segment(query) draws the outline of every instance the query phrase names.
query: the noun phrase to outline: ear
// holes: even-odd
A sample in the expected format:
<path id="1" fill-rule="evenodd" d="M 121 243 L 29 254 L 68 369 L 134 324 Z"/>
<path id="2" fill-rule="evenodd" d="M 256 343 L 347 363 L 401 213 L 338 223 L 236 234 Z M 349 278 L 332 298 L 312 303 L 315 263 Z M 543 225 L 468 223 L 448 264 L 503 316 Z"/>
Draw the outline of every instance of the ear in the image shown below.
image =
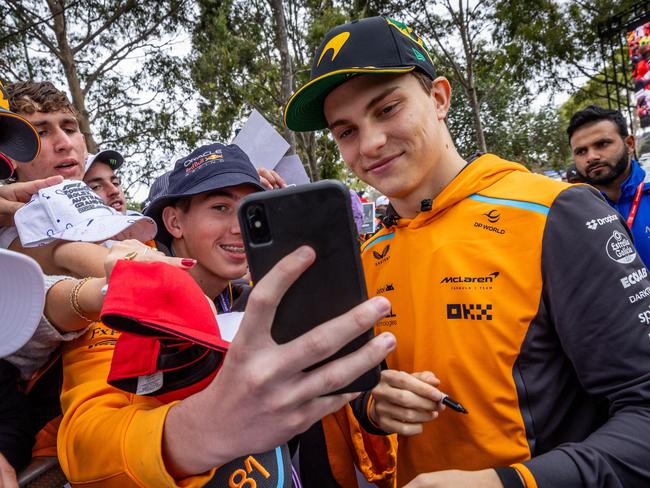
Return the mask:
<path id="1" fill-rule="evenodd" d="M 176 239 L 181 239 L 183 235 L 183 231 L 181 210 L 176 207 L 172 206 L 168 206 L 163 209 L 162 216 L 163 223 L 168 232 Z"/>
<path id="2" fill-rule="evenodd" d="M 630 154 L 633 156 L 635 149 L 635 139 L 633 135 L 629 135 L 624 138 L 624 142 Z"/>
<path id="3" fill-rule="evenodd" d="M 441 76 L 436 78 L 433 82 L 431 92 L 431 96 L 434 100 L 436 104 L 436 114 L 439 120 L 443 120 L 445 119 L 449 109 L 451 100 L 451 87 L 449 82 L 446 78 Z"/>

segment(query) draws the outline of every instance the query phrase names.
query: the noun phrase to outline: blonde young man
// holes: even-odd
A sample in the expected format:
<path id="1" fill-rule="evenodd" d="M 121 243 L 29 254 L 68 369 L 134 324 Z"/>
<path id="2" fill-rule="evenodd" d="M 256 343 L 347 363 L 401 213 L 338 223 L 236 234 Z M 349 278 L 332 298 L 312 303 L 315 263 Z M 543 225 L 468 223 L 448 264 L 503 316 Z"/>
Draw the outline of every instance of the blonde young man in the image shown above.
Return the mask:
<path id="1" fill-rule="evenodd" d="M 390 198 L 387 226 L 365 244 L 362 257 L 369 291 L 389 298 L 393 308 L 375 329 L 395 333 L 398 343 L 378 386 L 357 405 L 356 415 L 368 431 L 400 433 L 397 466 L 398 486 L 419 487 L 602 487 L 645 486 L 650 483 L 647 446 L 650 441 L 650 321 L 647 272 L 631 242 L 627 228 L 593 189 L 554 181 L 528 172 L 523 166 L 488 154 L 467 161 L 457 153 L 445 122 L 452 94 L 448 80 L 438 76 L 423 42 L 410 28 L 392 19 L 375 17 L 336 27 L 328 33 L 314 56 L 310 81 L 293 95 L 284 111 L 287 127 L 300 131 L 329 128 L 347 165 L 357 176 Z M 468 416 L 440 407 L 445 392 L 469 409 Z"/>

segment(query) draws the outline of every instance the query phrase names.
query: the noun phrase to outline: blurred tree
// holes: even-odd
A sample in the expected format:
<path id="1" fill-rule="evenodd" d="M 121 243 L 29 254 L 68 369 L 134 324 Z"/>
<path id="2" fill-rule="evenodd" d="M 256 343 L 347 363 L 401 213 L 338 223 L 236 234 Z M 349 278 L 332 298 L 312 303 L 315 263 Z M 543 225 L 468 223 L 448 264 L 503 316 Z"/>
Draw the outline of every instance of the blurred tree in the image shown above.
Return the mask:
<path id="1" fill-rule="evenodd" d="M 127 185 L 138 179 L 148 180 L 155 168 L 153 151 L 174 149 L 178 140 L 177 129 L 182 111 L 184 74 L 182 60 L 172 51 L 182 35 L 192 9 L 190 0 L 5 0 L 3 16 L 0 20 L 0 67 L 6 82 L 21 80 L 50 80 L 61 87 L 67 87 L 73 103 L 80 114 L 80 127 L 86 138 L 89 151 L 95 153 L 100 145 L 112 147 L 124 152 L 128 158 L 139 158 L 150 164 L 125 165 Z"/>

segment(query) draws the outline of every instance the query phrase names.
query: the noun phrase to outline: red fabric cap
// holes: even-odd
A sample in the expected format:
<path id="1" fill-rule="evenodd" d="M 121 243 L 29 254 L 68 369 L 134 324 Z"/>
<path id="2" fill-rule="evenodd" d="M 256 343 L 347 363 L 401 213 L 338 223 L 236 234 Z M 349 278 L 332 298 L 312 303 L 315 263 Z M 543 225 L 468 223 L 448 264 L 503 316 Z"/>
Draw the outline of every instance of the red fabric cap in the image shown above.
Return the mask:
<path id="1" fill-rule="evenodd" d="M 121 331 L 151 336 L 168 335 L 178 337 L 203 346 L 225 352 L 228 348 L 229 343 L 221 338 L 217 320 L 202 290 L 187 271 L 162 263 L 146 263 L 119 259 L 112 271 L 101 314 L 102 321 L 111 328 Z"/>
<path id="2" fill-rule="evenodd" d="M 164 402 L 182 399 L 205 388 L 212 380 L 217 373 L 223 361 L 223 353 L 186 341 L 165 337 L 153 337 L 124 332 L 117 340 L 107 381 L 111 385 L 131 393 L 155 397 Z"/>

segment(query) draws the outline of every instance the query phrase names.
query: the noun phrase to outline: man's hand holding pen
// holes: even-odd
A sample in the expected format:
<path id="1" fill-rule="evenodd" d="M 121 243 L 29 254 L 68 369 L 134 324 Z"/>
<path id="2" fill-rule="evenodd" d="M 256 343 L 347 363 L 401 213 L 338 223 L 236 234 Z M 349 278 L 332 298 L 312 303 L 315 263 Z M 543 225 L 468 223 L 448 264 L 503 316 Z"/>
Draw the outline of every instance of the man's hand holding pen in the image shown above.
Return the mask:
<path id="1" fill-rule="evenodd" d="M 422 424 L 436 418 L 441 411 L 445 409 L 444 401 L 448 396 L 436 388 L 441 382 L 432 372 L 427 371 L 423 372 L 409 373 L 393 370 L 384 370 L 381 374 L 380 382 L 372 391 L 373 401 L 369 410 L 370 419 L 381 429 L 387 432 L 407 436 L 412 436 L 422 433 Z M 452 400 L 453 408 L 458 411 L 464 411 L 464 408 Z M 450 404 L 449 399 L 446 404 Z"/>

